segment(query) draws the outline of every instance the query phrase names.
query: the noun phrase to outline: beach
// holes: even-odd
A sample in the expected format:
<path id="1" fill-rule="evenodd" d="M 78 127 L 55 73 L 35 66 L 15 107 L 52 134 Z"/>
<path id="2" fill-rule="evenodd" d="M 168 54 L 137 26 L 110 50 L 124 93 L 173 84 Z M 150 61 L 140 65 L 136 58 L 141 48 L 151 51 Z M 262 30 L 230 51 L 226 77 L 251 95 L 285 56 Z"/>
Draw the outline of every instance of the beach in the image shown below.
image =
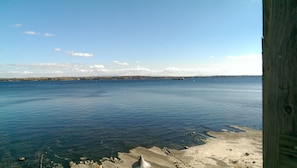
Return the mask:
<path id="1" fill-rule="evenodd" d="M 211 137 L 205 140 L 205 144 L 191 147 L 184 147 L 188 149 L 180 150 L 176 150 L 172 149 L 155 147 L 149 148 L 138 147 L 133 149 L 128 153 L 123 153 L 119 152 L 117 158 L 102 158 L 100 164 L 92 161 L 82 161 L 79 163 L 75 163 L 71 162 L 70 167 L 73 168 L 126 168 L 130 167 L 133 168 L 142 168 L 140 165 L 140 154 L 144 159 L 144 160 L 150 164 L 152 168 L 216 168 L 220 167 L 224 168 L 228 167 L 233 168 L 261 168 L 263 163 L 262 156 L 262 130 L 256 130 L 245 127 L 235 126 L 230 126 L 241 131 L 237 132 L 231 131 L 224 129 L 220 132 L 210 132 L 206 133 Z"/>

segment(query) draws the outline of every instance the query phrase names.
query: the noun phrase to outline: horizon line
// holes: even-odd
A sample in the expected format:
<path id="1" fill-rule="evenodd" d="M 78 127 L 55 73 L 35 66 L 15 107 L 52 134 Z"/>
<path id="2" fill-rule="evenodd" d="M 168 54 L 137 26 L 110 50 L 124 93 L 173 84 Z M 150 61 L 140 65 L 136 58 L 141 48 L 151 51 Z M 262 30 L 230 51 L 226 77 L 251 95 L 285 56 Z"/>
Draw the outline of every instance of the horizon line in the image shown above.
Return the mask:
<path id="1" fill-rule="evenodd" d="M 0 77 L 0 81 L 15 81 L 20 80 L 24 81 L 43 80 L 105 80 L 114 79 L 112 80 L 119 79 L 135 79 L 133 80 L 142 79 L 155 79 L 153 78 L 162 79 L 177 79 L 196 78 L 203 78 L 222 77 L 260 77 L 263 75 L 217 75 L 191 76 L 152 76 L 146 75 L 148 76 L 142 75 L 118 75 L 116 76 L 68 76 L 60 77 L 62 76 L 52 77 L 45 77 L 47 76 L 41 77 L 4 77 Z"/>

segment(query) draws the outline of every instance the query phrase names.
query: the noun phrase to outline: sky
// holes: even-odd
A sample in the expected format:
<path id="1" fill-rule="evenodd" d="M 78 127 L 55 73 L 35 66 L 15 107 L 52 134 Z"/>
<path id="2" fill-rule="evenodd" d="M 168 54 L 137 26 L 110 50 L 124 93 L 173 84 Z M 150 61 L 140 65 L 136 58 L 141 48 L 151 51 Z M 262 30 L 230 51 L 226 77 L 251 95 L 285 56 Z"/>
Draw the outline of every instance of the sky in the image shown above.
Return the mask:
<path id="1" fill-rule="evenodd" d="M 199 76 L 222 75 L 262 75 L 261 39 L 262 35 L 262 0 L 41 0 L 0 0 L 0 78 L 21 77 L 85 76 L 111 76 L 134 75 L 157 76 Z"/>

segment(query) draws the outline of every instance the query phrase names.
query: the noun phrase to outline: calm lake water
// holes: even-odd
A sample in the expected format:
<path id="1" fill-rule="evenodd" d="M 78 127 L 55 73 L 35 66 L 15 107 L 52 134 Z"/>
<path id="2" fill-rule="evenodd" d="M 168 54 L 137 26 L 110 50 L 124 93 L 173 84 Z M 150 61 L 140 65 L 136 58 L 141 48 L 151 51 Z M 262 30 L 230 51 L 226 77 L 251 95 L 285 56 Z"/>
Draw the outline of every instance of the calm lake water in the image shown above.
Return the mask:
<path id="1" fill-rule="evenodd" d="M 154 146 L 181 149 L 186 145 L 190 146 L 202 144 L 200 139 L 206 137 L 206 131 L 218 131 L 231 125 L 247 126 L 253 128 L 262 129 L 262 77 L 212 77 L 210 78 L 187 78 L 183 80 L 160 79 L 154 80 L 96 80 L 86 81 L 37 81 L 15 82 L 0 82 L 0 167 L 38 167 L 41 155 L 43 155 L 43 167 L 52 167 L 59 163 L 68 168 L 69 160 L 78 161 L 83 156 L 97 161 L 104 156 L 116 156 L 119 151 L 126 152 L 130 149 L 137 146 L 149 147 Z M 26 161 L 20 162 L 16 160 L 20 157 L 25 157 Z M 192 131 L 197 133 L 191 136 Z"/>

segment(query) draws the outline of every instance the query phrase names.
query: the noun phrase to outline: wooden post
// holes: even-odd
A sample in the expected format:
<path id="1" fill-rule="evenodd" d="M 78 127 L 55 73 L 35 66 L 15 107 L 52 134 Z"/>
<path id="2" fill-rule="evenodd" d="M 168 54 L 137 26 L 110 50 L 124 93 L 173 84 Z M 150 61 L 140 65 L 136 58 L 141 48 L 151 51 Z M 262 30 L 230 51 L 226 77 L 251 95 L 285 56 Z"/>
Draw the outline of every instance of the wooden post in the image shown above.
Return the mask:
<path id="1" fill-rule="evenodd" d="M 263 150 L 264 168 L 290 168 L 297 167 L 297 0 L 263 0 L 263 38 L 262 42 L 263 52 Z"/>

